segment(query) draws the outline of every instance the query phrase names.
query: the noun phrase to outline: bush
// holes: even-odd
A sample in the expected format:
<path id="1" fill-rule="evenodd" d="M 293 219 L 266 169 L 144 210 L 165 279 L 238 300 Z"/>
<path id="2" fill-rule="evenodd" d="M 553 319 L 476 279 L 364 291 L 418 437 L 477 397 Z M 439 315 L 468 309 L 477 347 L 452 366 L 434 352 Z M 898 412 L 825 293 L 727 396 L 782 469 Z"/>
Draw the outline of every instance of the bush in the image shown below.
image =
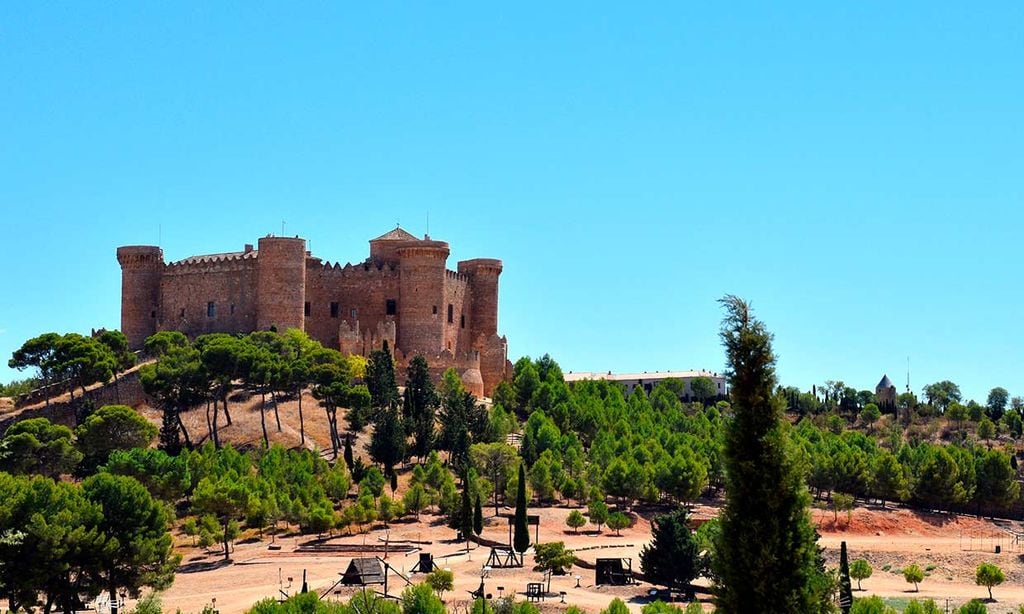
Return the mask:
<path id="1" fill-rule="evenodd" d="M 973 600 L 956 609 L 956 614 L 987 614 L 987 608 L 985 604 L 977 600 Z"/>
<path id="2" fill-rule="evenodd" d="M 919 566 L 915 564 L 910 564 L 902 570 L 902 573 L 906 582 L 914 584 L 916 593 L 919 589 L 919 584 L 924 578 L 924 573 Z"/>
<path id="3" fill-rule="evenodd" d="M 401 594 L 402 614 L 445 614 L 446 610 L 440 598 L 435 595 L 431 585 L 424 583 L 407 587 Z"/>
<path id="4" fill-rule="evenodd" d="M 905 608 L 903 614 L 942 614 L 935 602 L 931 599 L 927 599 L 923 601 L 912 599 Z"/>
<path id="5" fill-rule="evenodd" d="M 885 604 L 881 597 L 877 596 L 869 596 L 871 597 L 860 598 L 855 600 L 850 610 L 851 614 L 897 614 L 895 609 Z"/>

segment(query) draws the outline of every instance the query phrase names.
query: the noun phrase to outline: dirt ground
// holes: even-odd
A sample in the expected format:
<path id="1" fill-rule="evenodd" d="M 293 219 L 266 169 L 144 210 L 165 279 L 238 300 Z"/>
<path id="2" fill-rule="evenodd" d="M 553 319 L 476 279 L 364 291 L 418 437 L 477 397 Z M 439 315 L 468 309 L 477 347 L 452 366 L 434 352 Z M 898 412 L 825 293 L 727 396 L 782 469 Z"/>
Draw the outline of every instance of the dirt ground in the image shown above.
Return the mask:
<path id="1" fill-rule="evenodd" d="M 837 565 L 840 541 L 847 541 L 851 559 L 865 558 L 872 564 L 874 575 L 863 581 L 861 595 L 874 594 L 896 598 L 934 598 L 940 605 L 955 604 L 987 595 L 985 588 L 974 585 L 974 568 L 982 561 L 994 562 L 1007 572 L 1007 581 L 993 590 L 997 601 L 989 606 L 990 613 L 1013 612 L 1024 602 L 1024 572 L 1020 546 L 997 524 L 975 518 L 917 514 L 905 509 L 856 508 L 849 520 L 842 514 L 834 524 L 832 512 L 814 511 L 829 565 Z M 317 541 L 309 536 L 287 536 L 274 539 L 280 550 L 268 550 L 270 538 L 246 540 L 235 547 L 230 565 L 222 562 L 221 552 L 206 553 L 182 543 L 185 556 L 173 587 L 163 595 L 165 610 L 195 612 L 212 603 L 224 614 L 241 612 L 261 598 L 293 593 L 300 587 L 305 570 L 309 587 L 330 599 L 349 597 L 357 588 L 331 588 L 352 557 L 373 555 L 302 553 L 298 546 Z M 452 533 L 437 516 L 423 515 L 420 520 L 393 524 L 389 530 L 379 527 L 367 534 L 324 539 L 329 544 L 383 544 L 385 538 L 397 546 L 404 540 L 423 542 L 422 550 L 433 554 L 438 565 L 455 572 L 455 590 L 443 596 L 451 611 L 460 611 L 470 604 L 469 592 L 477 588 L 490 549 L 475 544 L 467 553 L 464 543 L 452 541 Z M 639 549 L 649 540 L 650 525 L 642 516 L 619 536 L 608 530 L 574 533 L 563 525 L 570 508 L 541 509 L 540 542 L 563 540 L 584 561 L 592 563 L 599 557 L 632 557 L 634 568 L 639 568 Z M 595 587 L 594 571 L 576 566 L 569 575 L 551 577 L 551 593 L 544 602 L 544 611 L 562 610 L 571 603 L 592 612 L 604 608 L 613 597 L 620 597 L 636 612 L 647 602 L 648 584 L 620 587 Z M 532 571 L 532 555 L 528 553 L 523 569 L 491 569 L 484 580 L 487 592 L 495 596 L 513 593 L 524 599 L 527 582 L 547 582 L 542 573 Z M 385 559 L 399 572 L 408 576 L 420 551 L 391 553 Z M 897 570 L 913 562 L 929 572 L 916 593 Z M 507 519 L 491 516 L 486 523 L 484 537 L 496 541 L 508 541 Z M 395 573 L 390 574 L 388 593 L 397 595 L 407 583 Z M 694 512 L 697 517 L 714 515 L 714 507 L 699 506 Z M 413 574 L 409 579 L 422 582 L 423 575 Z M 558 593 L 566 592 L 564 606 Z M 707 602 L 707 593 L 697 595 Z M 1003 552 L 994 554 L 996 544 Z"/>

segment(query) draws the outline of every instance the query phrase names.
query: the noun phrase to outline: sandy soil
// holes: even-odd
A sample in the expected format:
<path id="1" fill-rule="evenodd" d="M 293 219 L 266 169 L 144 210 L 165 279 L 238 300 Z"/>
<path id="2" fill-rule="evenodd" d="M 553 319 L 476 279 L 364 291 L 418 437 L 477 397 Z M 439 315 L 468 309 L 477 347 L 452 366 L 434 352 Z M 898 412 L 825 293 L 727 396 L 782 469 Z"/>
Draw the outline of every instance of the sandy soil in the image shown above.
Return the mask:
<path id="1" fill-rule="evenodd" d="M 1021 550 L 998 525 L 974 518 L 922 515 L 903 509 L 857 508 L 848 522 L 842 515 L 834 526 L 831 512 L 814 513 L 830 565 L 837 565 L 840 541 L 847 541 L 851 559 L 866 558 L 876 570 L 858 594 L 877 594 L 895 598 L 930 597 L 943 605 L 948 597 L 954 605 L 988 594 L 973 581 L 976 564 L 987 560 L 1001 566 L 1007 574 L 1007 582 L 993 590 L 998 601 L 990 605 L 989 612 L 1011 612 L 1024 602 L 1024 566 L 1021 562 Z M 303 569 L 310 587 L 329 598 L 348 598 L 357 588 L 330 589 L 353 555 L 331 555 L 297 552 L 298 545 L 316 540 L 307 535 L 276 538 L 280 551 L 268 551 L 269 538 L 237 544 L 230 564 L 221 563 L 221 552 L 207 553 L 185 546 L 185 559 L 173 587 L 163 595 L 165 609 L 181 608 L 185 612 L 197 611 L 216 598 L 217 608 L 225 614 L 243 611 L 258 599 L 275 596 L 282 587 L 291 594 L 301 585 Z M 368 534 L 325 539 L 330 544 L 380 544 L 387 535 L 391 544 L 404 540 L 427 541 L 422 550 L 433 553 L 439 565 L 455 571 L 455 590 L 444 596 L 449 608 L 456 612 L 469 604 L 468 592 L 477 588 L 490 549 L 475 545 L 467 554 L 464 544 L 451 541 L 452 533 L 436 516 L 423 515 L 420 521 L 394 524 L 388 531 L 379 526 Z M 599 557 L 632 557 L 635 568 L 639 566 L 638 550 L 649 540 L 649 522 L 642 516 L 618 537 L 608 530 L 575 533 L 562 527 L 570 508 L 546 508 L 541 513 L 540 542 L 563 540 L 582 560 L 592 563 Z M 651 586 L 594 587 L 594 572 L 577 566 L 570 575 L 551 578 L 552 596 L 547 597 L 544 610 L 559 610 L 571 603 L 596 612 L 617 595 L 639 612 Z M 532 571 L 532 556 L 528 552 L 523 569 L 492 569 L 485 580 L 486 590 L 496 596 L 514 592 L 523 599 L 527 582 L 544 582 L 543 574 Z M 929 570 L 917 593 L 897 571 L 912 561 Z M 417 552 L 388 554 L 387 561 L 398 571 L 407 575 L 419 556 Z M 508 541 L 507 520 L 490 517 L 483 537 L 497 541 Z M 393 573 L 388 587 L 391 594 L 400 593 L 406 582 Z M 715 513 L 713 507 L 698 507 L 697 517 Z M 560 604 L 559 592 L 565 591 L 567 604 Z M 1002 554 L 994 554 L 995 545 L 1001 545 Z M 412 581 L 422 581 L 422 575 L 412 575 Z"/>

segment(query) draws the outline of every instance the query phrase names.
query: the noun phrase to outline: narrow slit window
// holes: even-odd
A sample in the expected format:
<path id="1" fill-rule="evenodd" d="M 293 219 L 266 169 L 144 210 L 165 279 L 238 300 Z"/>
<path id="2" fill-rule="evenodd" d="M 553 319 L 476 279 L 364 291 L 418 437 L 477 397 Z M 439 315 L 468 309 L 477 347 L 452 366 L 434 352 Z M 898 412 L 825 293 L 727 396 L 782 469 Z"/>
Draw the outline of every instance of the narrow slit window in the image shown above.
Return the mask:
<path id="1" fill-rule="evenodd" d="M 386 315 L 395 315 L 397 311 L 397 304 L 395 299 L 386 299 Z"/>
<path id="2" fill-rule="evenodd" d="M 232 314 L 232 316 L 235 312 L 235 306 L 236 305 L 232 304 L 230 306 L 230 314 Z"/>
<path id="3" fill-rule="evenodd" d="M 339 302 L 330 302 L 330 318 L 339 318 Z"/>
<path id="4" fill-rule="evenodd" d="M 460 314 L 460 328 L 464 329 L 465 327 L 465 316 L 464 314 Z"/>
<path id="5" fill-rule="evenodd" d="M 432 313 L 433 315 L 437 315 L 438 313 L 438 309 L 437 305 L 433 305 L 432 308 Z"/>
<path id="6" fill-rule="evenodd" d="M 304 305 L 304 315 L 308 317 L 311 313 L 311 306 L 310 302 L 305 302 Z"/>
<path id="7" fill-rule="evenodd" d="M 453 323 L 453 306 L 452 304 L 448 304 L 447 309 L 447 322 L 449 323 Z"/>
<path id="8" fill-rule="evenodd" d="M 209 301 L 207 304 L 207 317 L 212 318 L 216 316 L 216 307 L 215 302 Z"/>

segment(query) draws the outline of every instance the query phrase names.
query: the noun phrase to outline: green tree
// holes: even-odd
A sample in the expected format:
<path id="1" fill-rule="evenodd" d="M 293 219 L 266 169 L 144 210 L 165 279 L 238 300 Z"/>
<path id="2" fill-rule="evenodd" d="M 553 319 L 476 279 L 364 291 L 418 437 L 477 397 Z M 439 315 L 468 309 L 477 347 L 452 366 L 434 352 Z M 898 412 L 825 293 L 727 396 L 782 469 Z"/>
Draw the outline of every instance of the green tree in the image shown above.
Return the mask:
<path id="1" fill-rule="evenodd" d="M 157 428 L 132 408 L 124 405 L 108 405 L 102 407 L 88 417 L 76 430 L 77 444 L 83 455 L 83 459 L 80 468 L 85 475 L 95 472 L 98 467 L 106 462 L 113 451 L 148 447 L 157 435 Z"/>
<path id="2" fill-rule="evenodd" d="M 700 574 L 701 565 L 698 554 L 698 547 L 693 534 L 688 527 L 688 515 L 684 508 L 669 513 L 656 516 L 652 522 L 652 542 L 643 547 L 640 553 L 640 568 L 651 583 L 667 586 L 671 590 L 681 590 Z"/>
<path id="3" fill-rule="evenodd" d="M 540 571 L 555 575 L 564 575 L 575 563 L 577 559 L 572 550 L 565 549 L 564 541 L 535 544 L 535 571 Z M 550 575 L 548 575 L 548 585 L 546 590 L 550 593 Z"/>
<path id="4" fill-rule="evenodd" d="M 994 387 L 988 393 L 986 406 L 988 414 L 992 420 L 996 421 L 1000 419 L 1005 411 L 1009 400 L 1009 393 L 1004 387 Z"/>
<path id="5" fill-rule="evenodd" d="M 425 583 L 405 587 L 401 595 L 401 600 L 402 614 L 446 614 L 446 610 L 442 601 L 434 592 L 431 584 Z"/>
<path id="6" fill-rule="evenodd" d="M 183 436 L 187 447 L 191 448 L 191 439 L 180 414 L 199 404 L 206 396 L 208 383 L 198 351 L 188 345 L 186 338 L 183 345 L 172 344 L 168 343 L 156 362 L 144 365 L 139 370 L 139 377 L 143 390 L 157 400 L 167 422 L 176 424 L 176 430 L 172 433 L 161 434 L 162 448 L 171 453 L 179 451 L 178 432 Z M 149 338 L 152 340 L 168 331 L 164 331 Z"/>
<path id="7" fill-rule="evenodd" d="M 482 534 L 483 528 L 483 516 L 480 496 L 478 494 L 475 499 L 474 503 L 473 520 L 473 532 L 478 536 Z"/>
<path id="8" fill-rule="evenodd" d="M 165 589 L 173 582 L 174 572 L 182 557 L 172 554 L 172 540 L 168 529 L 170 520 L 166 507 L 152 497 L 142 484 L 130 477 L 99 473 L 85 480 L 82 485 L 85 497 L 100 507 L 103 516 L 98 528 L 107 538 L 106 548 L 99 552 L 99 565 L 109 594 L 113 600 L 122 588 L 137 598 L 142 587 L 147 586 L 157 590 Z"/>
<path id="9" fill-rule="evenodd" d="M 978 423 L 977 432 L 979 438 L 986 441 L 990 440 L 995 437 L 996 431 L 994 423 L 987 417 L 985 417 Z"/>
<path id="10" fill-rule="evenodd" d="M 117 373 L 125 371 L 132 367 L 136 364 L 136 356 L 134 352 L 130 351 L 127 338 L 121 331 L 115 330 L 103 330 L 95 337 L 99 342 L 108 348 L 114 360 L 114 367 L 112 370 L 114 381 L 115 392 L 117 403 L 120 404 L 119 382 L 117 377 Z"/>
<path id="11" fill-rule="evenodd" d="M 716 387 L 713 381 L 708 377 L 700 376 L 690 380 L 690 390 L 693 397 L 703 405 L 705 405 L 708 399 L 713 399 L 717 393 Z"/>
<path id="12" fill-rule="evenodd" d="M 437 569 L 426 575 L 426 582 L 439 597 L 443 602 L 443 596 L 444 592 L 452 590 L 453 586 L 454 576 L 452 571 L 443 569 Z"/>
<path id="13" fill-rule="evenodd" d="M 47 418 L 30 418 L 15 423 L 8 428 L 0 442 L 0 470 L 18 474 L 40 474 L 55 479 L 61 475 L 72 472 L 82 458 L 82 454 L 72 445 L 72 431 L 65 426 L 53 424 Z"/>
<path id="14" fill-rule="evenodd" d="M 924 571 L 916 564 L 911 564 L 901 570 L 906 582 L 914 584 L 914 591 L 919 592 L 919 583 L 923 581 L 924 577 Z"/>
<path id="15" fill-rule="evenodd" d="M 800 462 L 780 422 L 784 401 L 776 395 L 775 359 L 771 346 L 772 337 L 763 324 L 752 316 L 748 304 L 733 295 L 721 299 L 726 311 L 721 334 L 727 353 L 734 418 L 728 423 L 726 438 L 726 503 L 721 516 L 721 533 L 715 545 L 714 572 L 718 579 L 715 589 L 716 606 L 724 614 L 744 612 L 752 604 L 759 604 L 764 613 L 815 612 L 829 596 L 818 594 L 817 587 L 821 586 L 816 538 L 808 515 L 809 496 L 802 479 Z"/>
<path id="16" fill-rule="evenodd" d="M 406 436 L 397 410 L 391 406 L 380 410 L 377 416 L 369 448 L 369 453 L 372 459 L 382 465 L 385 475 L 391 475 L 394 471 L 394 467 L 404 459 L 406 451 Z"/>
<path id="17" fill-rule="evenodd" d="M 870 431 L 873 427 L 874 423 L 878 421 L 881 416 L 881 412 L 877 405 L 873 403 L 869 403 L 861 410 L 860 417 L 864 424 L 868 425 Z"/>
<path id="18" fill-rule="evenodd" d="M 572 510 L 567 517 L 566 521 L 566 525 L 573 529 L 574 533 L 578 533 L 578 529 L 586 524 L 586 518 L 577 510 Z"/>
<path id="19" fill-rule="evenodd" d="M 409 453 L 423 460 L 434 446 L 436 413 L 439 401 L 430 376 L 428 362 L 421 356 L 415 356 L 410 362 L 407 372 L 406 385 L 403 400 L 403 419 L 413 438 L 413 443 Z"/>
<path id="20" fill-rule="evenodd" d="M 898 614 L 895 609 L 885 604 L 884 600 L 880 596 L 872 595 L 874 596 L 859 598 L 855 600 L 850 611 L 851 614 Z"/>
<path id="21" fill-rule="evenodd" d="M 903 467 L 895 456 L 890 452 L 884 450 L 875 456 L 873 466 L 870 490 L 874 496 L 881 500 L 882 505 L 884 509 L 886 500 L 899 501 L 905 500 L 908 495 L 908 481 Z"/>
<path id="22" fill-rule="evenodd" d="M 526 487 L 525 466 L 520 463 L 518 477 L 518 482 L 514 522 L 514 533 L 513 546 L 516 551 L 520 553 L 524 552 L 529 548 L 530 544 L 529 530 L 527 520 L 527 508 Z"/>
<path id="23" fill-rule="evenodd" d="M 629 526 L 630 524 L 630 520 L 628 516 L 622 512 L 618 511 L 609 515 L 607 522 L 608 527 L 616 532 L 616 535 L 620 535 L 620 530 Z"/>
<path id="24" fill-rule="evenodd" d="M 852 589 L 850 579 L 850 571 L 848 561 L 847 549 L 845 540 L 841 542 L 841 547 L 839 573 L 839 590 L 838 598 L 840 606 L 845 610 L 852 605 L 853 601 Z"/>
<path id="25" fill-rule="evenodd" d="M 850 565 L 850 576 L 857 581 L 857 591 L 863 590 L 861 586 L 861 581 L 870 577 L 873 573 L 873 569 L 867 560 L 861 559 L 853 561 Z"/>
<path id="26" fill-rule="evenodd" d="M 939 609 L 934 600 L 928 599 L 921 601 L 912 598 L 908 603 L 904 610 L 903 614 L 942 614 L 942 611 Z"/>
<path id="27" fill-rule="evenodd" d="M 629 614 L 629 609 L 626 605 L 620 598 L 616 597 L 610 602 L 608 607 L 600 611 L 600 614 Z"/>
<path id="28" fill-rule="evenodd" d="M 93 337 L 87 337 L 74 333 L 67 333 L 57 342 L 54 354 L 55 372 L 68 381 L 72 407 L 76 405 L 74 397 L 74 389 L 79 387 L 83 399 L 89 385 L 106 382 L 111 379 L 117 364 L 117 359 L 109 348 Z M 83 417 L 76 411 L 76 424 Z"/>
<path id="29" fill-rule="evenodd" d="M 24 342 L 21 347 L 14 351 L 8 363 L 9 368 L 21 371 L 32 368 L 37 370 L 40 382 L 47 391 L 44 397 L 47 409 L 49 408 L 50 394 L 48 386 L 58 380 L 60 373 L 56 355 L 57 347 L 61 337 L 58 333 L 49 332 L 30 339 Z"/>
<path id="30" fill-rule="evenodd" d="M 518 453 L 513 447 L 503 442 L 494 443 L 475 443 L 470 446 L 469 454 L 472 466 L 481 474 L 489 476 L 493 484 L 493 501 L 496 515 L 498 512 L 498 501 L 497 496 L 499 491 L 504 492 L 506 488 L 508 479 L 519 461 Z"/>
<path id="31" fill-rule="evenodd" d="M 601 500 L 592 500 L 588 506 L 588 513 L 589 521 L 597 526 L 598 533 L 600 532 L 601 528 L 607 521 L 609 517 L 609 511 L 606 503 Z"/>
<path id="32" fill-rule="evenodd" d="M 249 509 L 249 492 L 234 473 L 227 473 L 214 478 L 207 477 L 200 480 L 193 494 L 193 507 L 198 513 L 211 515 L 217 519 L 221 526 L 222 531 L 220 536 L 224 546 L 224 560 L 229 560 L 230 554 L 230 543 L 237 532 L 237 524 L 232 525 Z"/>
<path id="33" fill-rule="evenodd" d="M 944 413 L 951 403 L 960 401 L 962 397 L 959 387 L 948 379 L 924 386 L 923 393 L 929 404 L 939 408 Z"/>
<path id="34" fill-rule="evenodd" d="M 984 562 L 979 564 L 976 570 L 975 580 L 977 585 L 984 586 L 988 589 L 988 600 L 993 602 L 992 587 L 1001 584 L 1005 581 L 1005 575 L 1001 568 L 991 563 Z"/>
<path id="35" fill-rule="evenodd" d="M 956 614 L 987 614 L 988 610 L 986 605 L 980 601 L 975 599 L 964 604 L 956 610 Z"/>
<path id="36" fill-rule="evenodd" d="M 390 351 L 385 343 L 381 349 L 372 351 L 370 354 L 366 372 L 365 382 L 370 396 L 370 406 L 376 411 L 397 406 L 398 394 L 393 359 Z"/>

